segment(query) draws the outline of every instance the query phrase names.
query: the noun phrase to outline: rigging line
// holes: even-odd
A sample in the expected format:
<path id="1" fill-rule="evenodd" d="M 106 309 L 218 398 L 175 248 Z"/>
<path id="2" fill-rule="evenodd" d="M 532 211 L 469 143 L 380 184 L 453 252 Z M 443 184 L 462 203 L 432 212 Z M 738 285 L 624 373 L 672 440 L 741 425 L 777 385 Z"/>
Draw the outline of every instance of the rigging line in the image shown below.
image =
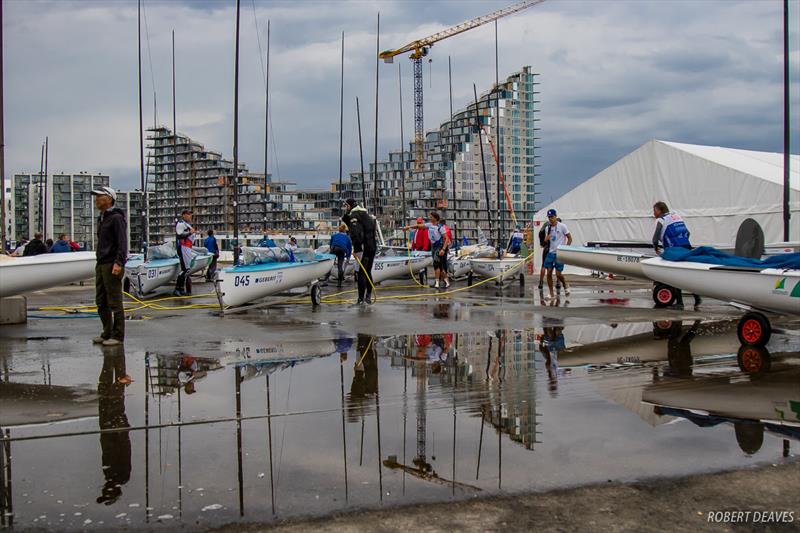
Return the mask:
<path id="1" fill-rule="evenodd" d="M 278 158 L 278 152 L 276 144 L 276 137 L 277 137 L 273 123 L 272 116 L 272 112 L 271 108 L 275 105 L 270 106 L 269 117 L 269 124 L 271 133 L 272 153 L 272 159 L 274 162 L 275 174 L 279 182 L 281 178 L 281 174 Z"/>
<path id="2" fill-rule="evenodd" d="M 260 36 L 260 32 L 257 15 L 255 4 L 255 0 L 252 0 L 252 6 L 258 46 L 259 52 L 259 58 L 261 67 L 262 77 L 265 89 L 266 91 L 266 70 L 263 56 L 264 52 Z"/>
<path id="3" fill-rule="evenodd" d="M 154 71 L 152 58 L 151 51 L 149 31 L 149 28 L 147 20 L 145 3 L 143 0 L 142 4 L 143 20 L 144 18 L 146 37 L 147 47 L 148 61 L 151 77 L 151 82 L 154 94 L 156 93 L 156 89 Z"/>

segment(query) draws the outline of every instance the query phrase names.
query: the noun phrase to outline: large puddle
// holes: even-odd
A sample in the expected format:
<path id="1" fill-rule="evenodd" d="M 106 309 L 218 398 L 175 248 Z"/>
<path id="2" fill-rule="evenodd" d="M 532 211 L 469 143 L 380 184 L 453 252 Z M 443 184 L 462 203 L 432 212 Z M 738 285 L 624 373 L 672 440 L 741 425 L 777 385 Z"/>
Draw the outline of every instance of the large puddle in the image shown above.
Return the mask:
<path id="1" fill-rule="evenodd" d="M 680 475 L 791 460 L 800 439 L 800 358 L 796 341 L 779 338 L 766 350 L 740 349 L 731 323 L 644 323 L 574 326 L 548 319 L 544 328 L 380 337 L 357 333 L 333 339 L 254 344 L 233 339 L 203 344 L 197 353 L 148 353 L 106 349 L 104 357 L 78 357 L 52 349 L 55 340 L 27 340 L 29 352 L 48 347 L 39 357 L 0 355 L 0 428 L 2 432 L 0 521 L 1 526 L 85 529 L 127 526 L 202 527 L 236 520 L 265 521 L 351 509 L 439 501 L 515 491 L 537 491 L 581 484 Z M 118 382 L 126 373 L 135 380 L 129 386 Z"/>

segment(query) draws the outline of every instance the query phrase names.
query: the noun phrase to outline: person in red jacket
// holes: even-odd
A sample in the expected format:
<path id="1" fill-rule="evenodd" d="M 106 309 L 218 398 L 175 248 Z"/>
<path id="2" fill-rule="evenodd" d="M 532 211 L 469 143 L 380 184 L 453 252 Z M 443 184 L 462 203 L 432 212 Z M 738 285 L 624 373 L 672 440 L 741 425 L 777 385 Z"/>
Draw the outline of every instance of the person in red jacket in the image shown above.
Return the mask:
<path id="1" fill-rule="evenodd" d="M 431 251 L 431 245 L 427 230 L 423 229 L 424 230 L 415 230 L 412 238 L 412 242 L 411 249 L 414 251 Z M 420 217 L 415 220 L 418 226 L 425 223 L 424 219 Z"/>

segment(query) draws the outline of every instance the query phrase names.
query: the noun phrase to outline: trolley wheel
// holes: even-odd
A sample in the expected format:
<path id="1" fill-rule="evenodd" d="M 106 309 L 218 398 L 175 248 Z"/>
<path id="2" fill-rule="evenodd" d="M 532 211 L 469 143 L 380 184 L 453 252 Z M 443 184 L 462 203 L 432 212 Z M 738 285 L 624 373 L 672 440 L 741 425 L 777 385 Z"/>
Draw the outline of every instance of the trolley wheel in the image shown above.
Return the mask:
<path id="1" fill-rule="evenodd" d="M 525 284 L 525 274 L 521 272 L 519 275 L 519 285 L 524 288 Z"/>
<path id="2" fill-rule="evenodd" d="M 424 270 L 420 270 L 418 274 L 419 282 L 420 283 L 424 285 L 426 284 L 427 280 L 427 269 L 422 269 Z"/>
<path id="3" fill-rule="evenodd" d="M 311 300 L 312 306 L 316 307 L 321 304 L 321 290 L 318 284 L 316 283 L 311 286 Z"/>
<path id="4" fill-rule="evenodd" d="M 656 283 L 653 289 L 652 297 L 657 307 L 666 307 L 672 305 L 676 301 L 677 297 L 675 289 L 668 285 L 661 283 Z"/>
<path id="5" fill-rule="evenodd" d="M 756 346 L 742 345 L 737 354 L 737 362 L 741 371 L 750 374 L 760 374 L 769 371 L 771 364 L 771 357 L 769 353 L 764 347 Z"/>
<path id="6" fill-rule="evenodd" d="M 470 271 L 470 272 L 467 277 L 467 285 L 471 287 L 473 285 L 474 277 L 473 272 Z"/>
<path id="7" fill-rule="evenodd" d="M 769 321 L 763 314 L 750 312 L 744 315 L 740 320 L 737 327 L 737 334 L 741 344 L 749 346 L 764 347 L 768 342 L 771 335 L 771 326 Z"/>
<path id="8" fill-rule="evenodd" d="M 123 283 L 123 288 L 124 292 L 131 293 L 131 283 L 129 278 L 125 276 Z"/>

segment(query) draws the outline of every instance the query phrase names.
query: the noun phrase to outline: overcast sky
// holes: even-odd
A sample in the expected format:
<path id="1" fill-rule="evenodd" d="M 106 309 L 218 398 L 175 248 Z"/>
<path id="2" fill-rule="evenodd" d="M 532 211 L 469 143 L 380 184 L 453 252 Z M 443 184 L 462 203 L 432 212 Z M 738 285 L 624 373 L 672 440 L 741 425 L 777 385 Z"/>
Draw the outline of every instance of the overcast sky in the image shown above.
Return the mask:
<path id="1" fill-rule="evenodd" d="M 783 151 L 782 81 L 782 2 L 775 0 L 745 1 L 591 1 L 550 0 L 499 22 L 499 67 L 501 79 L 528 64 L 541 75 L 541 200 L 545 204 L 652 138 L 758 150 Z M 294 180 L 304 187 L 323 188 L 338 177 L 340 38 L 345 31 L 344 173 L 359 168 L 355 97 L 361 100 L 365 159 L 371 160 L 374 148 L 375 18 L 381 11 L 381 50 L 392 48 L 510 4 L 513 0 L 481 1 L 274 2 L 243 0 L 241 14 L 240 111 L 240 159 L 252 170 L 263 170 L 264 83 L 257 35 L 265 48 L 267 20 L 271 20 L 271 92 L 274 151 L 270 148 L 270 170 L 277 178 Z M 110 172 L 115 187 L 132 188 L 139 184 L 137 90 L 137 9 L 135 1 L 57 1 L 5 0 L 4 4 L 6 173 L 39 170 L 41 142 L 49 135 L 49 170 Z M 153 92 L 157 98 L 158 123 L 171 125 L 171 30 L 176 30 L 177 130 L 232 158 L 234 24 L 235 1 L 143 1 L 147 23 L 142 29 L 144 111 L 146 127 L 153 123 Z M 487 25 L 436 44 L 425 67 L 425 126 L 432 129 L 446 118 L 448 109 L 447 60 L 452 57 L 454 108 L 459 109 L 471 99 L 473 81 L 482 92 L 494 82 L 494 26 Z M 411 62 L 400 57 L 394 65 L 380 64 L 379 158 L 400 146 L 398 64 L 402 68 L 405 139 L 413 132 Z M 793 153 L 800 152 L 800 108 L 798 104 L 798 0 L 792 0 Z"/>

